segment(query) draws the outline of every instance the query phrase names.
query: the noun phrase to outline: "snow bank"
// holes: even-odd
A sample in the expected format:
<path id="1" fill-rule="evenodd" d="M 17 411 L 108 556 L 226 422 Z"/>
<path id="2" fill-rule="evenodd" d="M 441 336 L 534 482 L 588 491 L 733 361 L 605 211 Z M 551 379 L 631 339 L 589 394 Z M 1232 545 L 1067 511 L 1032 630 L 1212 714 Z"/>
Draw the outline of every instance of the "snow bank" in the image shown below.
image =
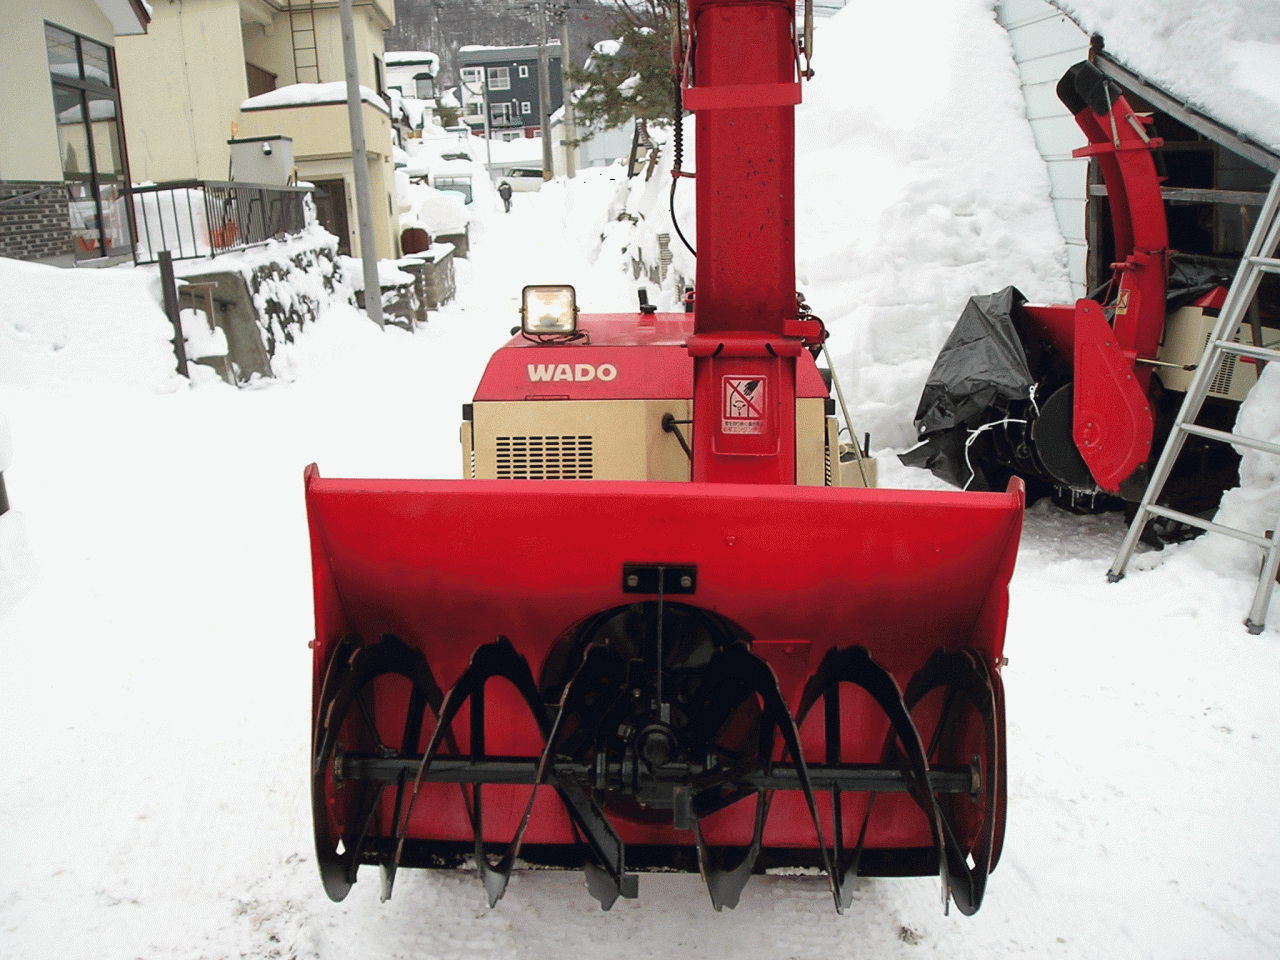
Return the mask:
<path id="1" fill-rule="evenodd" d="M 37 575 L 35 559 L 30 547 L 25 521 L 22 513 L 11 506 L 0 515 L 0 618 L 4 617 L 35 582 Z M 13 445 L 10 425 L 6 416 L 0 410 L 0 485 L 4 484 L 3 475 L 13 465 Z"/>
<path id="2" fill-rule="evenodd" d="M 164 313 L 158 270 L 127 267 L 98 270 L 70 270 L 0 258 L 0 289 L 4 292 L 4 308 L 0 310 L 0 382 L 38 389 L 76 389 L 108 386 L 128 389 L 156 386 L 176 374 L 172 344 L 172 327 Z"/>

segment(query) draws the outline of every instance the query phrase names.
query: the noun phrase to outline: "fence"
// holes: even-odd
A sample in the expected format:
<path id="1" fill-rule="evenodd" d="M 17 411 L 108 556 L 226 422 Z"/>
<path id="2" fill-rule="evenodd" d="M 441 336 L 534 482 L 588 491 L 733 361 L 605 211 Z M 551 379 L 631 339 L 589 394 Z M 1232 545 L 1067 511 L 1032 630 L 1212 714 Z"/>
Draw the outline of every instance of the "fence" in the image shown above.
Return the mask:
<path id="1" fill-rule="evenodd" d="M 175 260 L 208 257 L 254 245 L 276 237 L 300 233 L 306 226 L 305 197 L 310 187 L 276 186 L 193 180 L 135 187 L 132 191 L 138 234 L 135 255 L 135 264 L 157 263 L 161 251 L 169 250 Z"/>

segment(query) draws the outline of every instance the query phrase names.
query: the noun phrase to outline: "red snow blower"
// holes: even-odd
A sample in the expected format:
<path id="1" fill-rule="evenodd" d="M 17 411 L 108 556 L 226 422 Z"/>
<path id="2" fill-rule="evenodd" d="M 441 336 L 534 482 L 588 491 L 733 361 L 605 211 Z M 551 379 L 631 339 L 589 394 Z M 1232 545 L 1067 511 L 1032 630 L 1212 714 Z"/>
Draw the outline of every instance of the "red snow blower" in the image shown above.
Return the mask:
<path id="1" fill-rule="evenodd" d="M 1015 475 L 1027 482 L 1033 497 L 1048 494 L 1072 510 L 1091 512 L 1141 500 L 1148 484 L 1149 468 L 1159 454 L 1226 296 L 1226 282 L 1204 258 L 1172 252 L 1156 154 L 1165 142 L 1151 132 L 1152 118 L 1135 113 L 1125 96 L 1093 65 L 1084 61 L 1067 70 L 1056 90 L 1089 142 L 1072 155 L 1095 159 L 1105 187 L 1116 254 L 1108 283 L 1071 305 L 1031 304 L 1014 288 L 970 299 L 928 377 L 914 420 L 922 444 L 900 457 L 964 489 L 1000 489 Z M 1238 455 L 1227 445 L 1198 439 L 1184 448 L 1161 502 L 1191 513 L 1213 512 L 1223 491 L 1237 483 Z M 1240 404 L 1258 377 L 1256 365 L 1231 361 L 1217 371 L 1198 424 L 1230 432 Z M 1264 317 L 1256 332 L 1242 324 L 1236 340 L 1280 341 L 1280 332 Z M 1182 536 L 1175 529 L 1159 536 Z"/>
<path id="2" fill-rule="evenodd" d="M 464 480 L 324 480 L 313 465 L 305 473 L 315 595 L 312 786 L 316 847 L 325 890 L 344 898 L 363 864 L 381 868 L 384 899 L 399 868 L 476 868 L 493 905 L 517 863 L 580 869 L 603 908 L 637 893 L 639 871 L 699 871 L 716 909 L 735 906 L 750 875 L 774 868 L 819 868 L 827 877 L 837 911 L 850 905 L 855 876 L 940 876 L 944 901 L 974 913 L 1002 848 L 1006 800 L 1002 665 L 1008 593 L 1022 520 L 1023 486 L 1015 479 L 1006 493 L 869 490 L 870 466 L 840 444 L 834 403 L 815 361 L 826 332 L 794 292 L 793 121 L 810 44 L 796 31 L 793 2 L 691 0 L 680 94 L 697 119 L 697 277 L 691 313 L 659 314 L 644 302 L 636 314 L 579 315 L 572 287 L 526 287 L 520 333 L 493 356 L 462 423 Z"/>

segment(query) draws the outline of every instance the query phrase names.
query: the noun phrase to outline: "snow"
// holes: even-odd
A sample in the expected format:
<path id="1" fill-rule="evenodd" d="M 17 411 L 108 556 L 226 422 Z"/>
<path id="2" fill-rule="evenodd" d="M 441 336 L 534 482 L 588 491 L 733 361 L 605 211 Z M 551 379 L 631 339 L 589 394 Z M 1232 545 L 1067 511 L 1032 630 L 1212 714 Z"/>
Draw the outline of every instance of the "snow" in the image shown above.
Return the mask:
<path id="1" fill-rule="evenodd" d="M 1273 0 L 1169 0 L 1133 3 L 1116 0 L 1053 0 L 1089 34 L 1101 34 L 1109 52 L 1162 89 L 1263 143 L 1280 148 L 1280 54 L 1280 2 Z"/>
<path id="2" fill-rule="evenodd" d="M 389 67 L 422 66 L 429 66 L 433 75 L 438 72 L 440 58 L 436 53 L 425 51 L 386 51 L 384 59 L 385 64 Z"/>
<path id="3" fill-rule="evenodd" d="M 341 104 L 347 102 L 347 86 L 344 80 L 325 83 L 300 83 L 288 85 L 250 98 L 241 103 L 241 110 L 256 110 L 307 105 Z M 362 85 L 359 87 L 361 99 L 385 113 L 391 113 L 387 102 L 374 91 Z"/>
<path id="4" fill-rule="evenodd" d="M 1251 637 L 1241 625 L 1255 589 L 1259 552 L 1216 536 L 1136 556 L 1121 584 L 1105 582 L 1125 527 L 1118 515 L 1073 516 L 1042 502 L 1030 510 L 1013 580 L 1006 652 L 1010 794 L 1006 851 L 978 916 L 942 915 L 935 880 L 859 881 L 849 914 L 836 917 L 821 877 L 754 877 L 738 910 L 714 913 L 697 876 L 642 875 L 640 899 L 601 913 L 575 873 L 521 871 L 493 911 L 473 875 L 402 872 L 386 905 L 370 869 L 341 905 L 324 898 L 311 849 L 307 770 L 312 592 L 300 470 L 314 460 L 326 476 L 459 477 L 458 411 L 516 319 L 523 284 L 573 282 L 584 311 L 634 310 L 631 253 L 654 253 L 670 181 L 662 165 L 649 183 L 608 166 L 516 196 L 507 215 L 486 178 L 477 179 L 469 261 L 456 261 L 458 296 L 414 332 L 376 328 L 340 296 L 279 356 L 278 377 L 238 391 L 213 377 L 194 384 L 176 375 L 155 269 L 58 270 L 0 259 L 0 408 L 12 428 L 0 451 L 12 511 L 0 516 L 0 719 L 9 733 L 0 817 L 7 827 L 0 895 L 0 957 L 280 958 L 513 957 L 554 960 L 579 951 L 643 958 L 712 956 L 807 960 L 853 957 L 1271 958 L 1280 955 L 1280 824 L 1279 603 L 1272 604 L 1265 633 Z M 901 17 L 861 3 L 819 24 L 815 78 L 798 113 L 798 282 L 833 333 L 833 353 L 858 430 L 871 430 L 883 486 L 939 487 L 930 475 L 898 464 L 926 371 L 967 296 L 1015 283 L 1034 299 L 1066 298 L 1065 258 L 1004 38 L 986 0 L 920 0 L 912 9 L 912 49 L 867 39 L 901 36 Z M 1242 484 L 1222 508 L 1241 523 L 1276 523 L 1280 464 L 1246 450 Z M 1276 439 L 1280 373 L 1272 364 L 1244 408 L 1240 430 Z M 1130 23 L 1133 53 L 1155 61 L 1168 36 Z M 1180 7 L 1181 11 L 1275 9 L 1239 0 Z M 677 214 L 692 236 L 692 184 L 678 189 Z M 674 268 L 692 276 L 691 259 L 673 236 Z M 1096 2 L 1093 15 L 1123 17 L 1128 4 Z M 649 290 L 668 310 L 677 290 Z"/>

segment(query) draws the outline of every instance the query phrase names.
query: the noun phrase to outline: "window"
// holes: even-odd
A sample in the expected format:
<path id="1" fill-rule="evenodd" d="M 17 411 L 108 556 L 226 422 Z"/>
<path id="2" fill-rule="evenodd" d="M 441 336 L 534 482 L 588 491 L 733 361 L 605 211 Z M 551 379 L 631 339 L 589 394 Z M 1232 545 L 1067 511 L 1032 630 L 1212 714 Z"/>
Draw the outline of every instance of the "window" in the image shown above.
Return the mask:
<path id="1" fill-rule="evenodd" d="M 489 89 L 494 91 L 510 89 L 510 72 L 508 67 L 500 67 L 496 68 L 488 68 L 488 83 Z"/>
<path id="2" fill-rule="evenodd" d="M 529 69 L 527 65 L 520 65 L 518 68 L 518 76 L 523 79 L 529 77 Z"/>
<path id="3" fill-rule="evenodd" d="M 79 260 L 130 253 L 134 239 L 127 200 L 123 134 L 119 122 L 119 101 L 115 84 L 113 51 L 105 45 L 46 23 L 46 46 L 51 78 L 63 175 L 68 184 L 70 218 Z"/>
<path id="4" fill-rule="evenodd" d="M 470 101 L 466 104 L 466 116 L 482 117 L 483 113 L 483 102 L 478 100 Z"/>
<path id="5" fill-rule="evenodd" d="M 473 83 L 478 83 L 481 79 L 481 68 L 463 68 L 461 71 L 461 77 L 464 82 Z"/>
<path id="6" fill-rule="evenodd" d="M 251 97 L 272 91 L 276 89 L 277 75 L 246 61 L 246 74 L 249 96 Z"/>
<path id="7" fill-rule="evenodd" d="M 532 113 L 530 101 L 522 101 L 520 104 L 520 113 L 524 115 L 529 115 Z"/>
<path id="8" fill-rule="evenodd" d="M 418 99 L 429 100 L 435 99 L 434 86 L 434 81 L 432 75 L 425 73 L 415 74 L 414 81 L 415 86 L 414 94 Z"/>
<path id="9" fill-rule="evenodd" d="M 510 125 L 512 116 L 511 104 L 508 101 L 491 105 L 491 123 L 495 125 Z"/>
<path id="10" fill-rule="evenodd" d="M 381 59 L 375 54 L 373 58 L 375 88 L 375 92 L 380 96 L 386 96 L 383 66 Z"/>

